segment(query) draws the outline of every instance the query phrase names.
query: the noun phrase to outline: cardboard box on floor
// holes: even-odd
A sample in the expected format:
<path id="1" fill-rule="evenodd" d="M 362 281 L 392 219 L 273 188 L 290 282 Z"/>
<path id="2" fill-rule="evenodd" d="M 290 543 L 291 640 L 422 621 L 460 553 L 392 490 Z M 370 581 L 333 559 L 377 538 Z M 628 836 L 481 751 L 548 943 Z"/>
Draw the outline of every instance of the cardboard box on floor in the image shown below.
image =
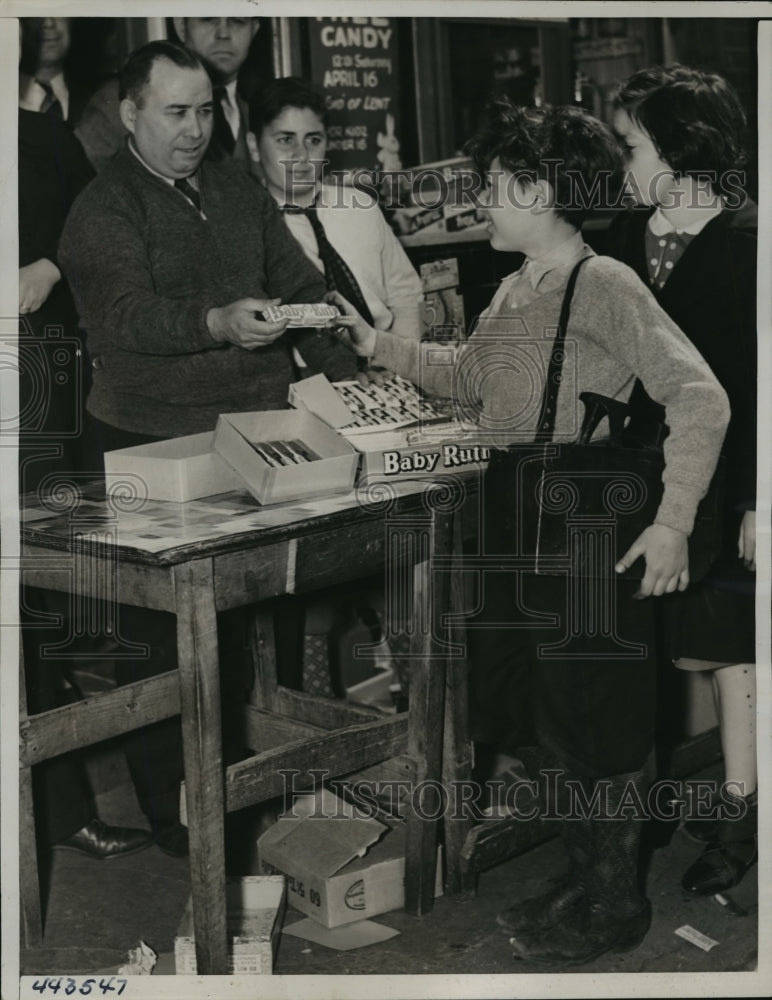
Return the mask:
<path id="1" fill-rule="evenodd" d="M 280 874 L 286 877 L 288 903 L 330 929 L 404 907 L 405 847 L 404 824 L 392 829 L 372 818 L 362 818 L 351 804 L 324 789 L 317 794 L 297 797 L 292 812 L 284 815 L 258 839 L 259 870 L 265 874 Z M 441 866 L 438 859 L 436 895 L 442 895 Z"/>
<path id="2" fill-rule="evenodd" d="M 358 453 L 326 424 L 308 411 L 282 410 L 223 414 L 219 415 L 214 442 L 215 450 L 241 478 L 242 483 L 261 504 L 269 504 L 338 492 L 346 492 L 353 487 L 359 459 Z M 316 460 L 294 465 L 270 467 L 256 452 L 250 443 L 299 440 L 318 456 Z"/>
<path id="3" fill-rule="evenodd" d="M 105 453 L 105 475 L 107 492 L 120 491 L 125 492 L 128 484 L 131 489 L 131 477 L 138 477 L 144 485 L 147 499 L 163 501 L 183 502 L 244 488 L 242 480 L 214 450 L 214 432 L 200 433 L 112 451 Z"/>
<path id="4" fill-rule="evenodd" d="M 485 469 L 490 455 L 490 448 L 476 442 L 474 433 L 451 421 L 446 424 L 434 423 L 423 428 L 416 427 L 376 430 L 345 427 L 352 421 L 352 414 L 325 375 L 317 375 L 290 386 L 289 403 L 300 411 L 305 410 L 315 415 L 333 428 L 363 455 L 358 478 L 371 484 L 375 482 L 428 477 L 440 477 L 444 474 L 463 473 Z"/>
<path id="5" fill-rule="evenodd" d="M 226 904 L 229 959 L 228 972 L 235 974 L 271 974 L 286 903 L 285 881 L 283 877 L 246 876 L 241 878 L 228 878 L 226 882 Z M 193 923 L 192 900 L 189 900 L 180 923 L 174 945 L 176 975 L 196 975 L 197 969 Z"/>

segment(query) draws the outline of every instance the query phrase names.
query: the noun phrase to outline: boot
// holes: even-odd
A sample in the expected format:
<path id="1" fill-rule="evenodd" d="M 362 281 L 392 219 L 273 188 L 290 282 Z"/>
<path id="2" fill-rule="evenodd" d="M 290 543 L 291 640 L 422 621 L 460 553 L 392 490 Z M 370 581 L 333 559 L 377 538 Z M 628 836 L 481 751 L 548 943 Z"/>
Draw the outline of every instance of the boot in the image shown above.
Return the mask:
<path id="1" fill-rule="evenodd" d="M 596 806 L 587 822 L 591 830 L 591 859 L 584 875 L 584 895 L 579 905 L 573 908 L 563 920 L 544 932 L 523 933 L 512 938 L 511 942 L 515 956 L 524 960 L 555 967 L 578 965 L 594 960 L 609 951 L 622 952 L 633 950 L 643 941 L 651 922 L 651 907 L 639 890 L 638 877 L 639 847 L 644 818 L 634 804 L 645 802 L 646 781 L 641 771 L 596 781 L 594 790 L 608 788 L 607 814 L 599 814 Z M 618 818 L 613 818 L 625 803 L 631 803 Z"/>
<path id="2" fill-rule="evenodd" d="M 725 792 L 726 799 L 736 806 L 744 806 L 744 814 L 736 819 L 721 818 L 716 823 L 716 838 L 714 842 L 708 843 L 701 855 L 686 872 L 681 883 L 684 890 L 692 895 L 711 895 L 722 892 L 737 885 L 757 860 L 757 814 L 758 810 L 757 791 L 744 799 Z"/>
<path id="3" fill-rule="evenodd" d="M 572 814 L 571 797 L 565 779 L 570 774 L 564 766 L 553 763 L 552 767 L 562 771 L 564 780 L 558 781 L 556 809 L 559 815 L 565 818 L 560 821 L 560 836 L 569 860 L 569 870 L 566 876 L 538 895 L 524 900 L 498 914 L 497 923 L 515 936 L 546 931 L 568 917 L 583 902 L 585 894 L 585 875 L 591 862 L 592 842 L 592 826 L 588 818 Z"/>

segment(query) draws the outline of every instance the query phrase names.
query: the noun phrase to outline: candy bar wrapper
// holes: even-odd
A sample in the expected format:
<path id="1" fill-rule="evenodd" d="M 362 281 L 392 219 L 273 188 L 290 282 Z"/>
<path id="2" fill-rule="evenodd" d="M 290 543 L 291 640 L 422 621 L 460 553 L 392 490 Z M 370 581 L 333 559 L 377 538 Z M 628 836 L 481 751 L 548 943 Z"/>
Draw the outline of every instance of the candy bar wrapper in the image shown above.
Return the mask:
<path id="1" fill-rule="evenodd" d="M 305 459 L 295 453 L 287 442 L 279 441 L 268 442 L 273 449 L 280 454 L 284 465 L 291 465 L 304 463 Z"/>
<path id="2" fill-rule="evenodd" d="M 275 454 L 272 449 L 268 448 L 264 442 L 257 443 L 253 442 L 249 442 L 252 448 L 265 463 L 274 468 L 281 467 L 285 464 L 280 457 Z"/>
<path id="3" fill-rule="evenodd" d="M 310 303 L 306 304 L 291 304 L 275 306 L 268 306 L 263 309 L 263 316 L 270 322 L 278 322 L 286 318 L 289 318 L 289 327 L 324 327 L 328 325 L 341 315 L 337 307 L 326 303 Z"/>
<path id="4" fill-rule="evenodd" d="M 287 441 L 272 441 L 250 442 L 252 448 L 268 465 L 274 468 L 284 467 L 299 464 L 304 464 L 319 459 L 320 456 L 299 440 Z"/>
<path id="5" fill-rule="evenodd" d="M 319 460 L 320 456 L 301 441 L 296 439 L 286 443 L 287 447 L 294 453 L 299 456 L 298 460 L 304 462 L 309 462 Z"/>
<path id="6" fill-rule="evenodd" d="M 285 460 L 285 464 L 305 464 L 311 461 L 318 460 L 319 456 L 313 452 L 299 440 L 292 441 L 275 441 L 269 442 L 270 446 L 276 451 L 280 453 Z"/>

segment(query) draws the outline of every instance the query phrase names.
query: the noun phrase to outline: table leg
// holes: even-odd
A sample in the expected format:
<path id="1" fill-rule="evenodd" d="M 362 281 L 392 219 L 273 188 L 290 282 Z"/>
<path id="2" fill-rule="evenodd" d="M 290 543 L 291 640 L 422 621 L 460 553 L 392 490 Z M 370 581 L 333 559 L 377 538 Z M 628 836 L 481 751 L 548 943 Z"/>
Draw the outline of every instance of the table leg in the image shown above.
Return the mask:
<path id="1" fill-rule="evenodd" d="M 416 531 L 413 585 L 414 628 L 411 638 L 411 666 L 409 692 L 408 754 L 416 763 L 415 785 L 407 818 L 407 837 L 405 883 L 405 906 L 407 912 L 420 915 L 431 911 L 434 904 L 437 828 L 442 809 L 447 800 L 441 789 L 441 773 L 446 662 L 436 643 L 438 611 L 448 605 L 448 574 L 432 574 L 432 557 L 436 554 L 447 554 L 449 518 L 445 515 L 436 514 L 431 520 Z"/>
<path id="2" fill-rule="evenodd" d="M 190 839 L 190 861 L 197 968 L 199 974 L 227 974 L 228 961 L 226 927 L 224 828 L 224 782 L 222 752 L 221 709 L 216 618 L 212 560 L 203 560 L 178 566 L 174 572 L 177 613 L 178 660 L 188 823 Z"/>
<path id="3" fill-rule="evenodd" d="M 273 613 L 271 607 L 263 604 L 250 609 L 250 646 L 253 668 L 253 686 L 249 700 L 257 708 L 273 712 L 276 701 L 277 681 L 277 673 Z"/>
<path id="4" fill-rule="evenodd" d="M 39 876 L 37 857 L 37 848 L 32 791 L 32 771 L 30 767 L 21 767 L 19 773 L 20 800 L 19 804 L 20 834 L 19 869 L 20 889 L 25 946 L 29 948 L 42 945 L 43 928 Z"/>
<path id="5" fill-rule="evenodd" d="M 37 843 L 32 786 L 32 769 L 28 765 L 19 768 L 19 881 L 23 927 L 26 948 L 42 945 L 43 923 L 37 853 Z M 27 715 L 26 685 L 22 636 L 20 631 L 19 636 L 19 707 L 21 720 L 26 720 Z"/>
<path id="6" fill-rule="evenodd" d="M 476 873 L 468 871 L 468 863 L 464 862 L 463 851 L 467 835 L 472 826 L 467 790 L 471 792 L 473 753 L 472 744 L 468 737 L 468 664 L 466 656 L 452 656 L 448 659 L 443 748 L 443 784 L 451 798 L 451 804 L 445 815 L 443 824 L 446 868 L 446 890 L 449 895 L 460 897 L 474 897 L 476 886 Z M 460 614 L 472 603 L 465 588 L 463 573 L 453 570 L 450 582 L 450 613 Z M 461 518 L 459 513 L 455 518 L 453 551 L 460 555 L 462 551 Z M 464 646 L 467 632 L 462 624 L 452 628 L 451 640 Z"/>

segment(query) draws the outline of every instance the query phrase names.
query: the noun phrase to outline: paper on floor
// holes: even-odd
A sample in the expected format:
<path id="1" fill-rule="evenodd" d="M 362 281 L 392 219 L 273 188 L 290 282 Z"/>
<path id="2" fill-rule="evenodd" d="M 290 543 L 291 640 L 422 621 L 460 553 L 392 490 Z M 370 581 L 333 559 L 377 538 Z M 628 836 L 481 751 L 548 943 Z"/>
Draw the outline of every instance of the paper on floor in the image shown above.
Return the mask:
<path id="1" fill-rule="evenodd" d="M 157 954 L 146 944 L 140 940 L 138 949 L 129 949 L 129 963 L 123 966 L 118 969 L 118 975 L 151 975 L 157 961 Z"/>
<path id="2" fill-rule="evenodd" d="M 401 932 L 370 920 L 364 920 L 334 928 L 327 928 L 311 918 L 306 918 L 282 929 L 284 933 L 337 950 L 345 951 L 383 942 L 399 934 Z"/>
<path id="3" fill-rule="evenodd" d="M 705 935 L 689 925 L 684 925 L 674 931 L 674 933 L 705 951 L 709 951 L 715 946 L 719 944 L 719 942 Z"/>

